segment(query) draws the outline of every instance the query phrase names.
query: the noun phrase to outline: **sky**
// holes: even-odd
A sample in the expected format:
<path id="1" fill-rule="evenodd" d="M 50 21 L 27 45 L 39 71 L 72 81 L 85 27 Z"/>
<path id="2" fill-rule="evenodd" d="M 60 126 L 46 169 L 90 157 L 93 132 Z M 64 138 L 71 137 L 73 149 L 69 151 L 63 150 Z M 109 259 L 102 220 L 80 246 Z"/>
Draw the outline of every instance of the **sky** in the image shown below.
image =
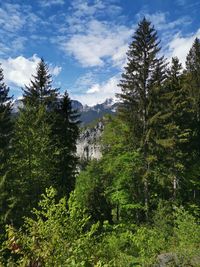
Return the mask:
<path id="1" fill-rule="evenodd" d="M 200 0 L 4 0 L 0 0 L 0 62 L 4 71 L 5 82 L 9 85 L 11 94 L 16 98 L 22 95 L 22 87 L 29 84 L 31 78 L 41 57 L 43 57 L 53 78 L 53 86 L 60 88 L 61 93 L 67 90 L 71 98 L 81 101 L 83 104 L 92 105 L 103 102 L 107 98 L 114 97 L 119 90 L 118 84 L 126 62 L 126 53 L 138 23 L 144 16 L 151 21 L 158 33 L 162 48 L 161 52 L 169 61 L 171 57 L 178 56 L 184 68 L 186 56 L 195 38 L 200 38 L 200 19 L 199 15 L 200 5 Z"/>

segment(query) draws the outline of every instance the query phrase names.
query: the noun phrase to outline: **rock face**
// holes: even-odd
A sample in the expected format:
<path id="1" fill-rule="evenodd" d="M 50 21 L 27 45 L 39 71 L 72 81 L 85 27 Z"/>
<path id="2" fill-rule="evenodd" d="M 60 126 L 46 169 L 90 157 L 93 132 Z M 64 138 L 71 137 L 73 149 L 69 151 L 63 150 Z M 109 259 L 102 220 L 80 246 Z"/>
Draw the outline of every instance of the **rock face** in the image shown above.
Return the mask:
<path id="1" fill-rule="evenodd" d="M 22 99 L 17 99 L 13 101 L 12 112 L 14 114 L 18 113 L 20 108 L 24 107 L 23 106 L 23 104 Z"/>
<path id="2" fill-rule="evenodd" d="M 79 111 L 80 115 L 81 127 L 89 127 L 85 129 L 87 130 L 83 130 L 77 143 L 77 154 L 80 159 L 85 160 L 96 159 L 100 159 L 102 154 L 101 155 L 100 139 L 104 129 L 103 118 L 106 114 L 115 114 L 118 104 L 113 101 L 113 99 L 106 99 L 103 103 L 95 105 L 91 107 L 87 106 L 83 106 L 80 102 L 76 100 L 72 100 L 72 108 Z M 23 107 L 22 99 L 18 99 L 13 102 L 13 114 L 17 116 L 19 109 Z M 91 127 L 87 126 L 96 120 L 101 120 L 95 126 Z"/>
<path id="3" fill-rule="evenodd" d="M 200 257 L 199 255 L 195 256 L 188 261 L 187 260 L 187 264 L 184 260 L 179 254 L 179 257 L 176 253 L 168 252 L 169 253 L 165 253 L 158 255 L 157 259 L 157 263 L 151 266 L 154 267 L 163 267 L 188 266 L 200 266 Z"/>
<path id="4" fill-rule="evenodd" d="M 81 133 L 80 137 L 77 143 L 77 155 L 81 158 L 79 159 L 83 160 L 100 159 L 102 155 L 101 153 L 101 149 L 100 142 L 101 136 L 103 132 L 104 127 L 103 122 L 101 122 L 101 121 L 97 123 L 95 127 L 89 128 L 85 130 Z"/>
<path id="5" fill-rule="evenodd" d="M 157 264 L 154 265 L 154 267 L 163 267 L 178 266 L 178 262 L 177 255 L 173 253 L 164 253 L 159 255 L 158 254 L 157 260 Z"/>

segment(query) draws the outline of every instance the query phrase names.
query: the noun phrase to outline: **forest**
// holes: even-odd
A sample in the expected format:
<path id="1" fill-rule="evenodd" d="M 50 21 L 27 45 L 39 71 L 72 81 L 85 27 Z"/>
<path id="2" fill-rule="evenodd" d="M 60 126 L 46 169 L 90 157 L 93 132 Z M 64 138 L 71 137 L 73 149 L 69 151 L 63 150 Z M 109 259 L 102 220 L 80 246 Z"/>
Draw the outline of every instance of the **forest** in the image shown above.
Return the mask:
<path id="1" fill-rule="evenodd" d="M 200 266 L 200 41 L 197 37 L 188 52 L 184 69 L 176 56 L 169 60 L 163 56 L 158 34 L 151 22 L 144 18 L 138 23 L 127 52 L 127 62 L 118 85 L 122 91 L 117 96 L 119 104 L 116 116 L 109 115 L 104 118 L 105 127 L 101 140 L 102 156 L 100 160 L 80 161 L 76 153 L 76 144 L 81 129 L 78 111 L 72 109 L 70 97 L 66 91 L 61 99 L 59 89 L 53 87 L 52 80 L 47 63 L 42 58 L 29 84 L 22 88 L 23 106 L 15 117 L 12 113 L 13 99 L 5 82 L 2 67 L 0 71 L 0 243 L 0 266 L 39 267 L 43 266 L 70 267 L 83 267 L 180 266 Z"/>

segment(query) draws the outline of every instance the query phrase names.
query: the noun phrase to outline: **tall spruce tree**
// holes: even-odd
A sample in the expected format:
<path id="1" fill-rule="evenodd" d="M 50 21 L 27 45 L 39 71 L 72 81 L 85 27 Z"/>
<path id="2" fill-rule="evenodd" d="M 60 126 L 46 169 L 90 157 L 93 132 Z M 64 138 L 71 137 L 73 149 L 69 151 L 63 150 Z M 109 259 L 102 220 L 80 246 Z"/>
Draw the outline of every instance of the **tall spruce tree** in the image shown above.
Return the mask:
<path id="1" fill-rule="evenodd" d="M 57 93 L 58 89 L 53 88 L 52 85 L 52 78 L 47 65 L 44 61 L 43 57 L 38 64 L 37 68 L 36 75 L 33 75 L 33 79 L 31 81 L 29 86 L 25 86 L 23 90 L 23 100 L 25 104 L 27 103 L 33 106 L 37 106 L 41 104 L 45 104 L 48 108 L 55 104 L 57 96 Z"/>
<path id="2" fill-rule="evenodd" d="M 7 207 L 6 204 L 6 200 L 8 197 L 9 193 L 7 187 L 7 172 L 8 174 L 10 168 L 9 167 L 10 154 L 11 146 L 12 128 L 11 111 L 12 107 L 11 100 L 12 98 L 8 96 L 9 90 L 9 86 L 8 88 L 4 82 L 4 79 L 3 70 L 0 65 L 0 207 L 1 213 L 0 218 L 0 222 L 1 224 L 4 220 Z"/>
<path id="3" fill-rule="evenodd" d="M 16 225 L 20 225 L 22 216 L 29 214 L 32 208 L 36 206 L 41 194 L 44 193 L 45 189 L 51 185 L 56 186 L 57 176 L 55 158 L 55 153 L 60 154 L 53 142 L 53 126 L 56 120 L 55 109 L 57 106 L 57 89 L 52 88 L 52 80 L 46 63 L 42 58 L 38 64 L 36 74 L 31 81 L 29 86 L 25 86 L 23 90 L 23 99 L 24 105 L 20 112 L 15 125 L 15 131 L 12 161 L 12 171 L 11 176 L 13 179 L 13 190 L 8 202 L 10 206 L 10 210 L 8 216 L 8 220 L 13 221 Z"/>
<path id="4" fill-rule="evenodd" d="M 121 100 L 121 114 L 130 126 L 133 131 L 134 143 L 145 151 L 147 148 L 146 134 L 148 130 L 148 125 L 149 115 L 151 116 L 149 109 L 149 105 L 151 98 L 153 89 L 157 83 L 161 83 L 164 78 L 165 63 L 163 57 L 157 57 L 160 50 L 157 33 L 151 23 L 144 18 L 138 25 L 138 27 L 133 37 L 133 40 L 129 47 L 127 54 L 127 58 L 128 62 L 119 85 L 121 88 L 122 92 L 119 96 Z"/>
<path id="5" fill-rule="evenodd" d="M 192 126 L 193 132 L 193 137 L 194 135 L 193 141 L 191 144 L 191 153 L 190 157 L 193 157 L 193 163 L 190 168 L 188 172 L 188 177 L 191 181 L 193 185 L 192 198 L 194 202 L 199 204 L 200 186 L 199 180 L 200 174 L 199 161 L 200 163 L 200 39 L 196 38 L 187 56 L 186 61 L 186 85 L 192 99 L 194 113 L 193 128 Z"/>
<path id="6" fill-rule="evenodd" d="M 56 182 L 58 192 L 58 196 L 67 196 L 68 198 L 70 192 L 74 189 L 75 181 L 75 177 L 77 165 L 77 161 L 78 159 L 76 155 L 76 144 L 79 133 L 79 126 L 78 128 L 79 120 L 79 115 L 76 110 L 73 110 L 71 101 L 66 91 L 63 97 L 61 100 L 60 104 L 56 110 L 55 114 L 56 118 L 53 133 L 55 141 L 55 145 L 59 152 L 56 156 L 56 164 L 58 172 L 56 175 L 58 178 Z"/>
<path id="7" fill-rule="evenodd" d="M 3 70 L 0 66 L 0 160 L 1 160 L 0 164 L 2 167 L 7 158 L 7 153 L 9 149 L 10 145 L 10 140 L 12 131 L 11 114 L 11 110 L 12 106 L 11 101 L 12 98 L 8 96 L 9 90 L 9 86 L 8 88 L 4 82 L 4 79 Z"/>
<path id="8" fill-rule="evenodd" d="M 12 190 L 8 200 L 9 208 L 7 218 L 7 222 L 12 223 L 17 226 L 20 226 L 23 216 L 30 215 L 31 208 L 36 207 L 42 193 L 44 193 L 46 188 L 54 184 L 56 177 L 54 177 L 55 172 L 54 169 L 54 158 L 56 151 L 53 142 L 50 138 L 51 134 L 51 127 L 49 123 L 49 115 L 46 111 L 46 108 L 43 104 L 36 108 L 26 104 L 25 108 L 21 109 L 15 124 L 15 132 L 13 146 L 13 154 L 11 159 L 12 163 L 12 171 L 10 174 L 10 178 Z"/>
<path id="9" fill-rule="evenodd" d="M 156 105 L 159 105 L 159 99 L 157 99 L 157 103 L 155 103 L 156 100 L 152 97 L 156 94 L 153 93 L 155 87 L 159 90 L 159 84 L 162 83 L 165 78 L 164 74 L 166 65 L 163 57 L 159 57 L 158 54 L 160 50 L 157 33 L 149 21 L 144 18 L 138 25 L 138 27 L 133 37 L 133 40 L 129 47 L 127 54 L 127 58 L 128 62 L 119 85 L 121 88 L 122 92 L 119 96 L 121 101 L 120 113 L 129 126 L 132 132 L 132 143 L 136 148 L 140 148 L 146 163 L 144 169 L 144 199 L 146 210 L 148 210 L 149 195 L 148 184 L 148 174 L 150 166 L 148 161 L 149 145 L 148 135 L 150 126 L 149 121 L 154 114 Z M 152 104 L 153 100 L 155 104 Z"/>
<path id="10" fill-rule="evenodd" d="M 162 95 L 160 99 L 163 107 L 151 118 L 153 133 L 151 138 L 154 139 L 154 145 L 152 149 L 158 158 L 158 162 L 155 164 L 163 164 L 167 173 L 168 180 L 163 182 L 164 186 L 163 191 L 169 191 L 164 197 L 177 199 L 185 185 L 184 174 L 185 169 L 191 161 L 190 158 L 190 147 L 192 136 L 193 112 L 191 99 L 184 85 L 185 77 L 182 73 L 182 67 L 177 58 L 172 58 L 171 68 L 168 71 L 168 76 L 162 88 Z"/>
<path id="11" fill-rule="evenodd" d="M 195 146 L 198 153 L 200 156 L 200 39 L 196 38 L 187 56 L 186 60 L 187 80 L 187 86 L 189 90 L 191 96 L 193 100 L 196 120 L 196 122 L 194 126 L 194 132 L 196 136 L 196 138 L 194 146 Z"/>

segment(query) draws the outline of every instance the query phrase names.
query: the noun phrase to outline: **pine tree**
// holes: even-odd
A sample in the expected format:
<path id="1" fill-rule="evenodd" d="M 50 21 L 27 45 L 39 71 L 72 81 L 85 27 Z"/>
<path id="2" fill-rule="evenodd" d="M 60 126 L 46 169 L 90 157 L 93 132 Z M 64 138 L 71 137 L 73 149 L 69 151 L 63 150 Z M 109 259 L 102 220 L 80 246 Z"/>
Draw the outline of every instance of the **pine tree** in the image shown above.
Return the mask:
<path id="1" fill-rule="evenodd" d="M 149 193 L 148 186 L 148 173 L 150 168 L 148 160 L 149 146 L 149 142 L 148 138 L 149 132 L 149 122 L 154 112 L 156 105 L 159 105 L 159 99 L 155 100 L 153 99 L 155 86 L 159 90 L 159 84 L 162 83 L 165 78 L 164 74 L 166 65 L 164 61 L 163 57 L 157 57 L 160 50 L 157 33 L 151 23 L 144 18 L 138 25 L 138 27 L 133 37 L 133 40 L 129 47 L 129 50 L 127 54 L 127 58 L 128 62 L 119 85 L 121 88 L 122 92 L 119 96 L 121 101 L 121 105 L 120 112 L 122 117 L 127 123 L 133 133 L 131 143 L 137 148 L 141 149 L 145 161 L 144 174 L 144 198 L 146 210 L 148 210 Z M 155 104 L 152 104 L 153 100 Z"/>
<path id="2" fill-rule="evenodd" d="M 54 163 L 55 150 L 53 142 L 50 138 L 51 134 L 51 128 L 48 116 L 51 116 L 46 112 L 46 108 L 43 104 L 36 108 L 26 105 L 25 108 L 21 109 L 15 124 L 15 130 L 13 146 L 13 154 L 11 159 L 12 165 L 12 171 L 9 178 L 12 190 L 8 200 L 9 210 L 7 217 L 7 222 L 12 223 L 15 225 L 20 226 L 22 220 L 22 216 L 28 215 L 33 207 L 36 207 L 41 195 L 49 186 L 54 185 L 54 181 L 56 180 L 54 168 L 55 164 Z"/>
<path id="3" fill-rule="evenodd" d="M 163 57 L 157 57 L 157 55 L 160 50 L 157 33 L 151 23 L 144 18 L 138 25 L 138 27 L 133 37 L 133 40 L 129 47 L 129 51 L 127 53 L 127 58 L 128 62 L 119 85 L 121 88 L 122 92 L 119 96 L 121 100 L 121 113 L 130 126 L 134 133 L 134 138 L 137 142 L 137 146 L 142 147 L 145 151 L 147 144 L 145 139 L 148 127 L 149 111 L 149 104 L 152 91 L 156 83 L 161 82 L 164 78 L 163 74 L 165 67 L 165 65 Z"/>
<path id="4" fill-rule="evenodd" d="M 4 221 L 5 217 L 6 209 L 6 200 L 8 196 L 9 193 L 7 189 L 7 174 L 10 168 L 9 167 L 9 162 L 11 150 L 12 125 L 11 115 L 11 111 L 12 107 L 11 100 L 12 98 L 8 96 L 9 90 L 9 86 L 8 88 L 4 82 L 4 79 L 3 70 L 0 66 L 0 208 L 1 212 L 0 221 Z"/>
<path id="5" fill-rule="evenodd" d="M 58 172 L 56 175 L 58 178 L 56 182 L 59 197 L 62 196 L 67 196 L 68 198 L 70 192 L 74 189 L 75 181 L 75 176 L 77 167 L 77 163 L 78 159 L 76 155 L 76 144 L 79 133 L 79 126 L 78 128 L 79 120 L 79 115 L 76 110 L 73 110 L 71 101 L 66 91 L 60 103 L 60 104 L 56 110 L 55 114 L 56 118 L 54 126 L 53 135 L 54 140 L 55 138 L 55 145 L 59 152 L 56 157 L 56 164 Z"/>
<path id="6" fill-rule="evenodd" d="M 193 157 L 193 162 L 190 167 L 188 171 L 188 178 L 191 182 L 193 186 L 191 197 L 192 201 L 199 204 L 200 186 L 199 180 L 200 170 L 199 166 L 200 158 L 200 39 L 196 38 L 187 56 L 186 61 L 186 86 L 188 90 L 192 100 L 191 102 L 193 105 L 194 114 L 194 118 L 192 127 L 193 131 L 193 141 L 190 148 L 191 152 L 190 157 Z"/>
<path id="7" fill-rule="evenodd" d="M 154 130 L 154 136 L 152 133 L 152 139 L 154 139 L 154 147 L 151 149 L 159 156 L 157 164 L 164 164 L 168 177 L 167 181 L 164 182 L 165 186 L 164 190 L 169 189 L 170 193 L 168 191 L 167 198 L 172 197 L 177 200 L 178 194 L 180 198 L 181 188 L 184 188 L 184 171 L 185 169 L 191 161 L 190 151 L 190 146 L 192 138 L 192 127 L 193 115 L 192 102 L 187 90 L 184 88 L 185 77 L 182 73 L 182 67 L 177 58 L 172 58 L 172 63 L 168 73 L 168 77 L 162 88 L 163 93 L 162 94 L 161 100 L 163 108 L 151 119 L 152 127 Z"/>
<path id="8" fill-rule="evenodd" d="M 29 86 L 25 86 L 23 90 L 23 100 L 25 104 L 28 103 L 33 106 L 37 106 L 41 104 L 44 104 L 49 108 L 56 103 L 57 93 L 58 89 L 52 88 L 52 78 L 47 65 L 44 61 L 44 59 L 41 59 L 39 63 L 38 63 L 36 75 L 33 75 L 33 79 L 31 81 Z"/>
<path id="9" fill-rule="evenodd" d="M 189 90 L 191 96 L 193 100 L 196 120 L 194 127 L 194 132 L 196 136 L 196 141 L 195 139 L 194 147 L 196 147 L 196 151 L 200 154 L 200 39 L 196 38 L 187 56 L 186 62 L 187 76 L 187 86 Z"/>
<path id="10" fill-rule="evenodd" d="M 4 69 L 0 68 L 0 161 L 1 159 L 0 165 L 2 166 L 6 160 L 8 151 L 10 146 L 10 140 L 12 131 L 11 114 L 11 107 L 12 109 L 11 100 L 12 98 L 8 96 L 9 90 L 9 88 L 5 85 L 4 80 L 3 70 Z"/>

